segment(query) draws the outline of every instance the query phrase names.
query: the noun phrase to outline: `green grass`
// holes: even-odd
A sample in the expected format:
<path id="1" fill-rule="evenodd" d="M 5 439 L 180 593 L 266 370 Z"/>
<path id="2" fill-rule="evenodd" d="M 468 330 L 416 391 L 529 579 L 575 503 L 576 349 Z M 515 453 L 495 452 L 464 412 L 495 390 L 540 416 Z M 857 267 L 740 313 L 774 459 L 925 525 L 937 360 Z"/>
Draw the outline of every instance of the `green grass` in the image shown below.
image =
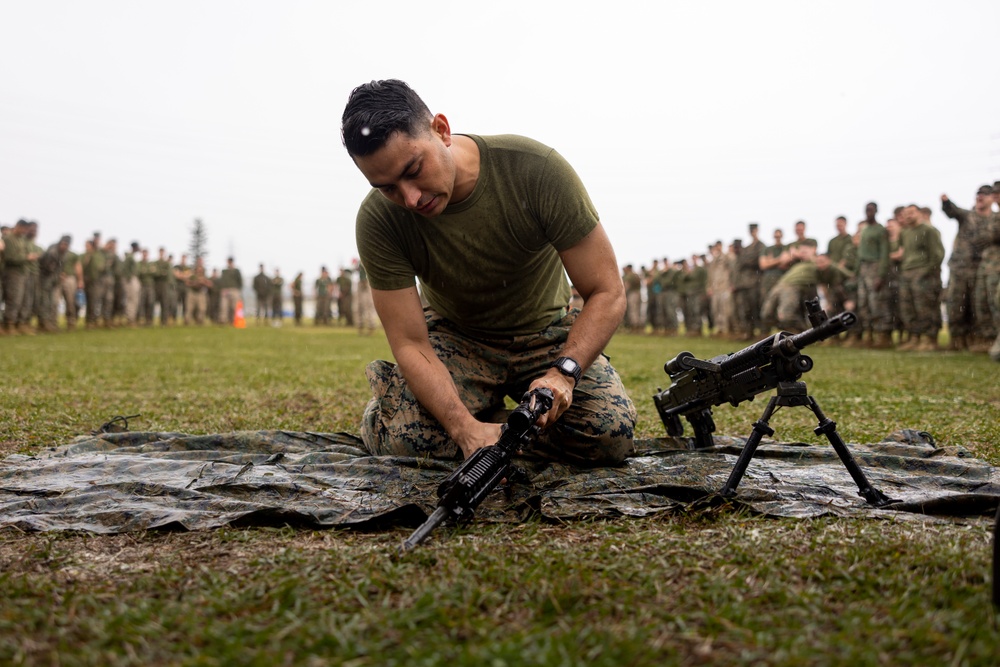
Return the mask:
<path id="1" fill-rule="evenodd" d="M 325 665 L 584 665 L 709 664 L 994 665 L 1000 652 L 1000 638 L 989 599 L 990 526 L 988 521 L 773 520 L 714 509 L 678 516 L 596 523 L 487 525 L 442 530 L 410 555 L 395 555 L 406 529 L 381 532 L 230 529 L 201 533 L 146 533 L 114 536 L 0 531 L 0 665 Z M 114 415 L 141 413 L 130 428 L 198 433 L 267 428 L 355 432 L 368 391 L 363 369 L 369 359 L 390 356 L 384 338 L 361 338 L 350 330 L 263 328 L 98 331 L 48 337 L 0 339 L 7 377 L 0 389 L 0 453 L 30 453 L 94 429 Z M 817 365 L 806 377 L 811 391 L 848 441 L 871 441 L 903 426 L 928 430 L 944 445 L 960 445 L 1000 465 L 1000 368 L 981 355 L 900 353 L 823 347 L 809 350 Z M 685 348 L 704 358 L 739 348 L 735 343 L 622 335 L 607 349 L 640 410 L 639 437 L 663 434 L 649 396 L 668 381 L 661 364 Z M 782 410 L 770 421 L 780 438 L 816 442 L 814 417 L 806 410 Z M 714 411 L 720 433 L 746 434 L 765 404 L 760 401 Z"/>

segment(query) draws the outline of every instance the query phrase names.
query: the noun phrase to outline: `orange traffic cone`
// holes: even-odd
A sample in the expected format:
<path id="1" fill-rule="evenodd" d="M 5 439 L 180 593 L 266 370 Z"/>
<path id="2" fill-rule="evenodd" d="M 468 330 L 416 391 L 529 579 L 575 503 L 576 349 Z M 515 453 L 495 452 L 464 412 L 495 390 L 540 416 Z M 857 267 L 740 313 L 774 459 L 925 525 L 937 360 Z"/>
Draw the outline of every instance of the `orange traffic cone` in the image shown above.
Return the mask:
<path id="1" fill-rule="evenodd" d="M 246 323 L 244 313 L 244 308 L 242 300 L 239 300 L 236 306 L 233 325 L 238 329 L 246 329 Z"/>

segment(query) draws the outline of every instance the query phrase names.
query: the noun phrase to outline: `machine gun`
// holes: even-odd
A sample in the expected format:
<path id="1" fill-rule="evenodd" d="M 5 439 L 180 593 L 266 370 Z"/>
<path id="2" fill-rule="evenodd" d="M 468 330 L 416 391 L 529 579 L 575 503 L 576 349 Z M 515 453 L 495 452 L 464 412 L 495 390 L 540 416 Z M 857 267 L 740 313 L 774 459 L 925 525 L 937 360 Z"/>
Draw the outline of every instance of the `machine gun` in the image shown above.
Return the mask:
<path id="1" fill-rule="evenodd" d="M 871 486 L 836 431 L 836 423 L 826 417 L 813 397 L 808 395 L 805 383 L 797 381 L 814 366 L 812 359 L 800 353 L 807 346 L 835 336 L 854 325 L 857 318 L 853 313 L 845 312 L 828 318 L 816 298 L 805 302 L 811 328 L 799 334 L 779 332 L 737 352 L 701 361 L 685 350 L 663 366 L 673 383 L 653 396 L 654 402 L 669 435 L 680 436 L 685 432 L 680 417 L 687 419 L 694 432 L 693 449 L 713 446 L 712 433 L 716 430 L 711 407 L 727 403 L 735 407 L 745 401 L 752 401 L 757 395 L 777 388 L 777 395 L 771 398 L 760 420 L 756 422 L 733 471 L 721 492 L 725 496 L 732 496 L 763 436 L 774 434 L 768 422 L 775 409 L 784 406 L 806 406 L 813 412 L 820 422 L 814 433 L 826 435 L 859 488 L 860 493 L 870 504 L 880 507 L 893 501 Z"/>
<path id="2" fill-rule="evenodd" d="M 504 479 L 512 473 L 511 458 L 516 451 L 528 442 L 537 420 L 551 408 L 554 397 L 549 389 L 541 388 L 528 392 L 517 407 L 511 412 L 501 430 L 501 435 L 497 443 L 477 450 L 443 481 L 437 489 L 438 506 L 428 519 L 403 542 L 401 551 L 408 551 L 424 541 L 435 528 L 447 519 L 457 523 L 471 520 L 475 510 L 486 496 Z"/>

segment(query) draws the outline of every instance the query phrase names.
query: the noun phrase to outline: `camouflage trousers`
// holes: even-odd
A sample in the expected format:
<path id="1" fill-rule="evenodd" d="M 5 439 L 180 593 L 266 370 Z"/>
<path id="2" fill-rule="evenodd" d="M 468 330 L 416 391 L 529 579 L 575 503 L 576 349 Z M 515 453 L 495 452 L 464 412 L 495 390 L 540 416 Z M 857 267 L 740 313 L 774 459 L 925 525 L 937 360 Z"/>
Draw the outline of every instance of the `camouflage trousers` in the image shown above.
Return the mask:
<path id="1" fill-rule="evenodd" d="M 59 274 L 39 275 L 39 304 L 38 309 L 39 325 L 49 328 L 55 328 L 57 323 L 58 300 L 60 280 Z"/>
<path id="2" fill-rule="evenodd" d="M 682 313 L 684 318 L 685 330 L 688 334 L 696 334 L 700 335 L 702 332 L 702 316 L 700 294 L 681 294 L 679 298 Z"/>
<path id="3" fill-rule="evenodd" d="M 631 290 L 626 292 L 626 308 L 625 323 L 627 328 L 632 331 L 638 331 L 642 329 L 641 305 L 641 292 L 638 290 Z"/>
<path id="4" fill-rule="evenodd" d="M 953 337 L 964 337 L 978 334 L 975 306 L 975 281 L 978 265 L 970 266 L 950 266 L 950 274 L 946 300 L 949 333 Z"/>
<path id="5" fill-rule="evenodd" d="M 794 333 L 804 331 L 807 327 L 803 300 L 815 290 L 814 286 L 803 287 L 779 283 L 771 289 L 762 308 L 762 319 L 766 328 L 774 327 Z"/>
<path id="6" fill-rule="evenodd" d="M 476 418 L 485 422 L 502 422 L 505 417 L 505 396 L 519 402 L 532 381 L 546 372 L 562 349 L 578 311 L 572 311 L 537 334 L 487 340 L 466 336 L 451 323 L 429 308 L 425 312 L 431 345 L 450 373 L 463 403 Z M 554 425 L 534 439 L 526 454 L 584 466 L 617 465 L 633 450 L 633 434 L 637 413 L 617 373 L 606 356 L 600 355 L 582 377 L 573 394 L 573 403 Z M 366 371 L 373 395 L 365 410 L 360 429 L 365 448 L 373 455 L 429 456 L 436 458 L 455 459 L 461 456 L 460 448 L 410 391 L 398 367 L 390 362 L 378 360 L 369 364 Z"/>
<path id="7" fill-rule="evenodd" d="M 993 361 L 1000 362 L 1000 334 L 999 332 L 989 351 L 989 355 Z M 995 313 L 1000 312 L 1000 289 L 998 289 L 994 296 L 994 300 L 993 305 L 995 309 Z"/>
<path id="8" fill-rule="evenodd" d="M 936 336 L 941 326 L 941 286 L 940 269 L 906 269 L 901 273 L 900 288 L 900 312 L 903 329 L 911 334 Z"/>
<path id="9" fill-rule="evenodd" d="M 663 291 L 659 295 L 659 306 L 660 326 L 668 331 L 674 331 L 679 327 L 678 310 L 680 306 L 680 296 L 676 290 L 671 289 Z"/>
<path id="10" fill-rule="evenodd" d="M 1000 246 L 993 245 L 984 251 L 977 272 L 975 290 L 975 310 L 977 318 L 977 333 L 985 337 L 992 337 L 996 336 L 1000 327 L 1000 316 L 996 304 L 996 298 L 1000 281 Z"/>
<path id="11" fill-rule="evenodd" d="M 4 326 L 8 328 L 18 324 L 18 320 L 25 297 L 25 293 L 27 285 L 27 271 L 21 267 L 8 267 L 4 271 L 3 280 L 5 305 L 4 316 Z"/>
<path id="12" fill-rule="evenodd" d="M 64 305 L 67 327 L 71 328 L 75 327 L 77 319 L 77 312 L 76 295 L 78 288 L 78 282 L 75 275 L 62 275 L 57 290 L 56 301 L 62 301 Z"/>
<path id="13" fill-rule="evenodd" d="M 876 333 L 888 333 L 892 331 L 892 319 L 890 305 L 890 293 L 886 285 L 887 278 L 881 278 L 878 273 L 878 264 L 874 262 L 868 262 L 860 265 L 857 278 L 858 284 L 858 301 L 856 309 L 859 320 L 858 331 L 868 331 Z"/>
<path id="14" fill-rule="evenodd" d="M 724 334 L 732 333 L 732 293 L 728 290 L 723 290 L 718 292 L 714 292 L 711 297 L 711 308 L 713 321 L 717 331 Z"/>
<path id="15" fill-rule="evenodd" d="M 761 306 L 759 289 L 758 285 L 747 287 L 735 288 L 733 294 L 734 307 L 733 320 L 733 327 L 734 333 L 739 334 L 748 339 L 753 337 L 757 329 L 761 328 Z"/>

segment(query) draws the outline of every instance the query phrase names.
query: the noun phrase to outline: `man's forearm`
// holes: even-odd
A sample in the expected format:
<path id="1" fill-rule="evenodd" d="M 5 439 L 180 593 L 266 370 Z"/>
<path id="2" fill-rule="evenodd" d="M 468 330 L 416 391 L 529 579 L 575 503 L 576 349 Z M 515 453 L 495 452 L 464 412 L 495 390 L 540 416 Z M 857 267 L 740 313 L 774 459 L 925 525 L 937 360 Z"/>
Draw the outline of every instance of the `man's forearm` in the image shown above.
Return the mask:
<path id="1" fill-rule="evenodd" d="M 619 292 L 596 292 L 587 299 L 579 315 L 570 330 L 567 341 L 561 354 L 571 357 L 586 370 L 602 352 L 623 320 L 626 307 L 624 292 Z"/>
<path id="2" fill-rule="evenodd" d="M 420 404 L 432 414 L 453 439 L 458 440 L 463 432 L 475 419 L 461 400 L 457 388 L 449 371 L 436 355 L 430 345 L 413 344 L 404 346 L 393 353 L 409 388 Z"/>

